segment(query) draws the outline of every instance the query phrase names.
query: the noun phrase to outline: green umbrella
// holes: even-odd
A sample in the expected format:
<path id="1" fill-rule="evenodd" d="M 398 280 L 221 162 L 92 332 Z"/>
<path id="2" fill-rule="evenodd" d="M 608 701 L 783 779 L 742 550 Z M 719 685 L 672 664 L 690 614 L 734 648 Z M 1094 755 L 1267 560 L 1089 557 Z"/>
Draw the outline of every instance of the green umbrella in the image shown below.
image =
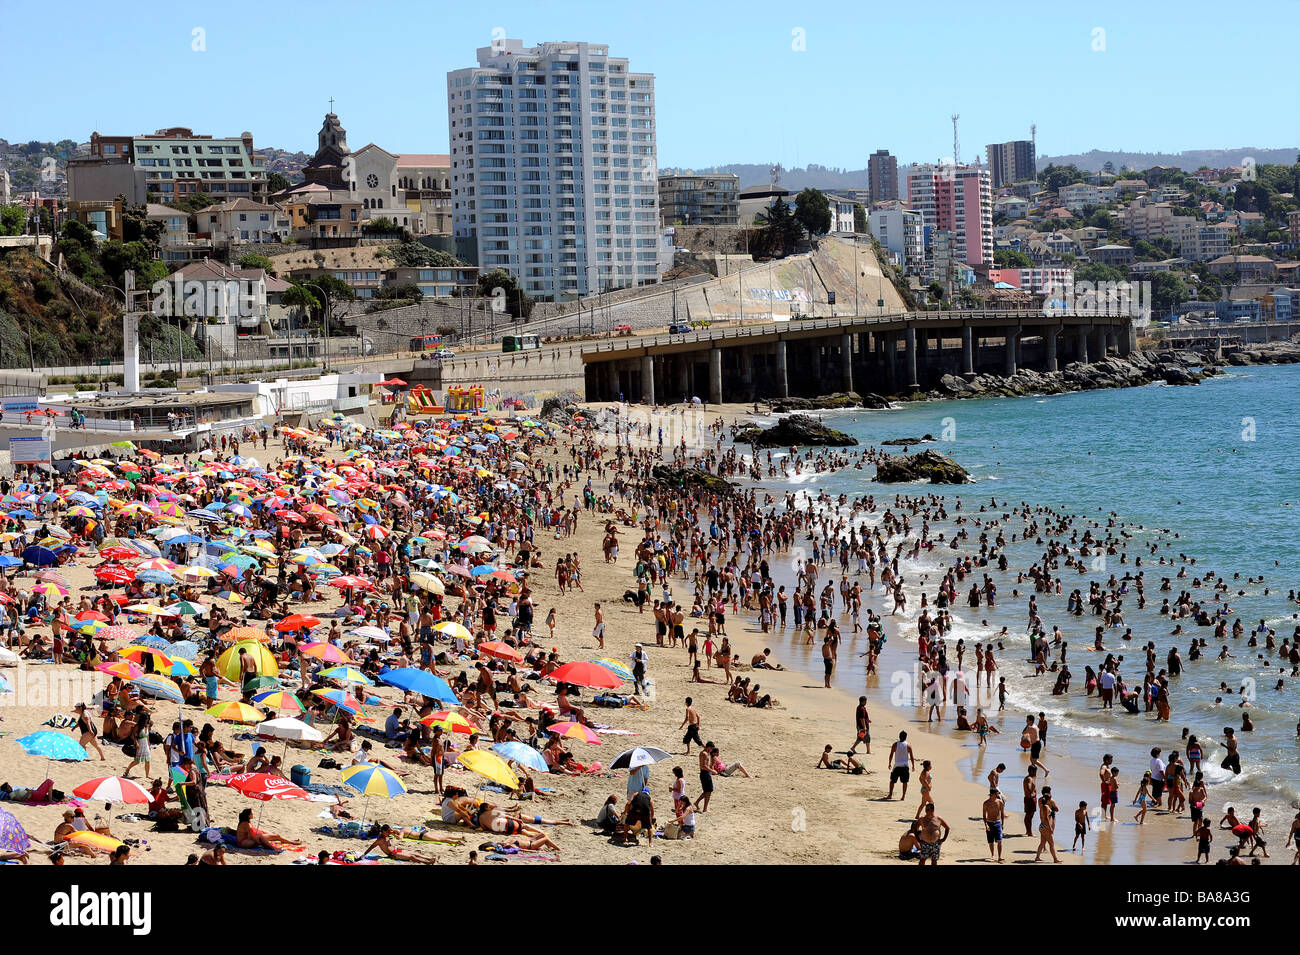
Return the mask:
<path id="1" fill-rule="evenodd" d="M 282 688 L 282 685 L 278 678 L 270 676 L 257 676 L 244 685 L 243 689 L 255 692 L 278 689 Z"/>

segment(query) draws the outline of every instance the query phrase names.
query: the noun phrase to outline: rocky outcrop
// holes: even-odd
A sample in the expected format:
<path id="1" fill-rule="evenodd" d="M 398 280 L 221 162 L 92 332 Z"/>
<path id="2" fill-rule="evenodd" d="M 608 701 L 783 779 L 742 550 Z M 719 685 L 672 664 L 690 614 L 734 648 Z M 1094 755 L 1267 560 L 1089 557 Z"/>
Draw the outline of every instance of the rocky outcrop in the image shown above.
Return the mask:
<path id="1" fill-rule="evenodd" d="M 736 487 L 726 480 L 698 467 L 681 467 L 662 465 L 654 465 L 651 475 L 645 482 L 648 489 L 675 492 L 700 490 L 719 495 L 728 495 L 734 493 Z"/>
<path id="2" fill-rule="evenodd" d="M 936 451 L 928 450 L 919 453 L 889 456 L 877 464 L 876 481 L 884 483 L 913 482 L 927 480 L 933 484 L 959 484 L 972 482 L 968 472 L 951 458 Z"/>
<path id="3" fill-rule="evenodd" d="M 777 413 L 812 410 L 865 408 L 878 410 L 889 407 L 889 402 L 880 395 L 869 393 L 861 395 L 851 391 L 820 396 L 814 398 L 792 397 L 776 399 L 769 402 L 771 409 Z"/>
<path id="4" fill-rule="evenodd" d="M 936 389 L 921 396 L 927 398 L 1003 397 L 1065 393 L 1075 391 L 1130 387 L 1160 382 L 1171 384 L 1194 384 L 1217 373 L 1217 368 L 1207 365 L 1204 357 L 1189 351 L 1162 351 L 1146 353 L 1135 353 L 1125 358 L 1114 357 L 1092 363 L 1072 363 L 1055 372 L 1041 372 L 1025 369 L 1009 376 L 984 374 L 969 376 L 943 375 Z"/>
<path id="5" fill-rule="evenodd" d="M 923 443 L 930 443 L 936 441 L 932 434 L 927 434 L 922 437 L 901 438 L 886 440 L 880 443 L 886 446 L 899 446 L 906 447 Z"/>
<path id="6" fill-rule="evenodd" d="M 756 448 L 802 446 L 827 446 L 840 447 L 858 445 L 857 439 L 844 433 L 827 427 L 817 419 L 807 415 L 793 414 L 767 429 L 751 426 L 738 429 L 733 436 L 737 443 L 750 444 Z"/>
<path id="7" fill-rule="evenodd" d="M 1272 364 L 1285 364 L 1300 363 L 1300 341 L 1287 341 L 1244 345 L 1240 350 L 1227 355 L 1224 360 L 1231 365 L 1238 366 Z"/>

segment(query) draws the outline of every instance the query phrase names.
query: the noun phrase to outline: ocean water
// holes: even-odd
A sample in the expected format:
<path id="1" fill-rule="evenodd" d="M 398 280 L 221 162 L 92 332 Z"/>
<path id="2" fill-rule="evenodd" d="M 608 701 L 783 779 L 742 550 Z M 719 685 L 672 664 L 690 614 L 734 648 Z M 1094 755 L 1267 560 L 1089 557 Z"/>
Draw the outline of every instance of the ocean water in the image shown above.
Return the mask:
<path id="1" fill-rule="evenodd" d="M 1063 511 L 1104 525 L 1111 514 L 1127 525 L 1135 543 L 1161 541 L 1160 556 L 1196 558 L 1185 579 L 1138 546 L 1108 559 L 1104 573 L 1063 574 L 1063 594 L 1038 594 L 1039 613 L 1049 634 L 1054 624 L 1065 632 L 1073 681 L 1068 696 L 1051 696 L 1054 676 L 1032 677 L 1025 623 L 1032 581 L 1016 584 L 1016 572 L 1041 556 L 1041 546 L 1017 541 L 1007 547 L 1008 573 L 976 567 L 975 580 L 987 571 L 999 585 L 998 607 L 972 610 L 959 598 L 947 643 L 952 664 L 957 639 L 965 639 L 970 667 L 975 642 L 1009 629 L 997 676 L 1007 676 L 1009 710 L 995 721 L 1014 741 L 1025 712 L 1045 711 L 1052 726 L 1050 748 L 1095 766 L 1106 751 L 1124 768 L 1121 811 L 1145 769 L 1151 746 L 1186 751 L 1179 732 L 1187 726 L 1204 745 L 1203 771 L 1211 789 L 1207 812 L 1260 805 L 1277 847 L 1300 800 L 1300 679 L 1246 640 L 1262 618 L 1275 629 L 1278 644 L 1300 627 L 1300 606 L 1286 598 L 1300 583 L 1300 366 L 1232 368 L 1225 375 L 1192 387 L 1153 386 L 1052 396 L 917 403 L 883 411 L 821 413 L 825 422 L 879 448 L 882 440 L 931 434 L 941 440 L 924 446 L 953 456 L 978 483 L 955 487 L 875 484 L 874 466 L 762 480 L 770 493 L 804 492 L 803 507 L 823 491 L 891 503 L 895 494 L 931 494 L 962 500 L 966 517 L 997 498 L 997 515 L 1023 502 Z M 1100 711 L 1098 699 L 1083 694 L 1084 665 L 1097 666 L 1104 655 L 1087 652 L 1100 617 L 1066 615 L 1065 602 L 1074 586 L 1087 595 L 1088 581 L 1137 572 L 1138 555 L 1146 572 L 1147 609 L 1138 611 L 1135 593 L 1124 600 L 1124 617 L 1135 638 L 1127 644 L 1118 629 L 1105 633 L 1105 650 L 1126 654 L 1123 672 L 1130 687 L 1139 687 L 1145 668 L 1140 648 L 1154 640 L 1159 670 L 1171 645 L 1179 647 L 1185 670 L 1172 681 L 1172 722 L 1155 723 L 1146 712 Z M 880 589 L 869 595 L 868 605 L 884 613 L 889 640 L 877 679 L 865 682 L 858 653 L 866 643 L 845 633 L 836 683 L 845 688 L 872 687 L 873 705 L 913 701 L 889 686 L 891 676 L 915 661 L 915 619 L 922 591 L 930 596 L 953 552 L 942 548 L 903 563 L 909 613 L 892 618 Z M 1185 635 L 1170 636 L 1174 624 L 1158 613 L 1161 602 L 1185 589 L 1204 604 L 1214 599 L 1211 587 L 1192 588 L 1193 578 L 1208 568 L 1229 579 L 1228 603 L 1247 633 L 1227 642 L 1236 659 L 1219 661 L 1211 630 L 1182 619 Z M 1240 695 L 1219 689 L 1246 690 L 1255 731 L 1238 734 L 1244 772 L 1235 778 L 1221 767 L 1223 726 L 1241 727 Z M 820 653 L 787 634 L 761 637 L 821 683 Z M 1210 641 L 1200 661 L 1189 662 L 1187 651 L 1193 635 Z M 792 560 L 773 563 L 775 577 L 792 589 Z M 932 524 L 932 534 L 954 530 L 950 520 Z M 1172 592 L 1158 590 L 1161 577 L 1172 577 Z M 974 552 L 978 530 L 959 552 Z M 1096 801 L 1095 784 L 1083 796 Z"/>

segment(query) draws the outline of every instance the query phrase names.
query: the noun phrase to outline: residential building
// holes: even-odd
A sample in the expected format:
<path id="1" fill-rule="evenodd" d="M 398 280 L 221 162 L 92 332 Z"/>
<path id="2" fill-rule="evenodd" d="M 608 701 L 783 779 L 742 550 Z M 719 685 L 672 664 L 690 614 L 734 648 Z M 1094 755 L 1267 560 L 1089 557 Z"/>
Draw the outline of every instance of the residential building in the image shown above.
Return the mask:
<path id="1" fill-rule="evenodd" d="M 955 233 L 943 230 L 935 230 L 930 237 L 929 261 L 923 276 L 925 282 L 938 282 L 950 291 L 958 285 L 972 285 L 975 280 L 974 271 L 961 259 L 960 252 L 963 247 Z"/>
<path id="2" fill-rule="evenodd" d="M 1288 213 L 1288 228 L 1290 244 L 1294 247 L 1300 247 L 1300 211 L 1292 211 Z"/>
<path id="3" fill-rule="evenodd" d="M 296 240 L 315 247 L 325 247 L 358 244 L 361 238 L 362 207 L 360 201 L 353 198 L 347 190 L 330 190 L 317 186 L 311 190 L 297 193 L 285 201 L 284 209 L 289 215 L 291 231 Z"/>
<path id="4" fill-rule="evenodd" d="M 1180 255 L 1193 261 L 1208 262 L 1229 255 L 1237 239 L 1237 228 L 1229 223 L 1206 224 L 1189 217 L 1180 217 L 1182 227 L 1179 237 Z"/>
<path id="5" fill-rule="evenodd" d="M 383 285 L 390 286 L 417 285 L 425 298 L 447 297 L 464 293 L 470 295 L 477 286 L 479 273 L 478 269 L 471 266 L 452 267 L 404 267 L 390 269 L 383 273 Z"/>
<path id="6" fill-rule="evenodd" d="M 754 224 L 756 216 L 763 213 L 779 199 L 788 204 L 793 205 L 794 198 L 790 192 L 782 187 L 768 184 L 764 184 L 741 190 L 738 195 L 739 224 L 748 227 Z"/>
<path id="7" fill-rule="evenodd" d="M 419 226 L 410 230 L 421 235 L 451 235 L 454 228 L 449 154 L 408 154 L 397 155 L 397 187 L 406 209 L 416 217 L 413 221 Z"/>
<path id="8" fill-rule="evenodd" d="M 1215 314 L 1219 321 L 1226 322 L 1244 322 L 1257 323 L 1261 321 L 1262 315 L 1262 307 L 1261 300 L 1257 299 L 1238 300 L 1224 299 L 1214 303 Z"/>
<path id="9" fill-rule="evenodd" d="M 155 314 L 202 319 L 201 325 L 226 326 L 230 328 L 251 329 L 259 327 L 268 318 L 267 280 L 271 277 L 262 269 L 246 269 L 234 268 L 209 258 L 203 258 L 172 273 L 166 280 L 166 292 L 153 298 Z M 212 336 L 224 344 L 231 342 L 230 333 L 215 332 Z M 198 283 L 199 289 L 193 289 L 190 283 Z"/>
<path id="10" fill-rule="evenodd" d="M 854 210 L 856 203 L 851 199 L 839 195 L 826 194 L 830 209 L 831 217 L 831 233 L 855 234 L 855 219 Z"/>
<path id="11" fill-rule="evenodd" d="M 1274 261 L 1264 256 L 1254 255 L 1238 255 L 1228 254 L 1209 261 L 1208 266 L 1210 273 L 1217 276 L 1234 278 L 1240 282 L 1256 282 L 1272 278 L 1277 273 Z"/>
<path id="12" fill-rule="evenodd" d="M 610 56 L 608 45 L 583 42 L 546 42 L 532 48 L 507 37 L 477 51 L 478 66 L 447 73 L 453 230 L 466 255 L 482 269 L 505 268 L 517 277 L 526 292 L 541 301 L 574 299 L 595 290 L 652 284 L 658 282 L 660 231 L 657 176 L 654 75 L 630 71 L 628 59 Z"/>
<path id="13" fill-rule="evenodd" d="M 1278 323 L 1284 323 L 1292 321 L 1294 314 L 1294 296 L 1291 290 L 1283 288 L 1265 294 L 1260 298 L 1261 314 L 1261 320 L 1265 322 Z"/>
<path id="14" fill-rule="evenodd" d="M 1178 227 L 1174 220 L 1173 207 L 1168 203 L 1150 202 L 1144 198 L 1137 198 L 1125 209 L 1122 218 L 1124 232 L 1134 238 L 1148 241 L 1158 238 L 1167 238 L 1176 239 Z"/>
<path id="15" fill-rule="evenodd" d="M 922 217 L 919 212 L 900 209 L 872 210 L 868 215 L 868 225 L 871 233 L 889 254 L 893 264 L 902 267 L 907 274 L 921 274 L 924 268 L 925 250 Z"/>
<path id="16" fill-rule="evenodd" d="M 1074 269 L 1066 267 L 1042 267 L 1038 268 L 992 268 L 988 270 L 988 281 L 996 286 L 999 282 L 1007 284 L 1026 292 L 1040 294 L 1050 287 L 1059 290 L 1072 287 L 1074 282 Z"/>
<path id="17" fill-rule="evenodd" d="M 118 198 L 108 200 L 69 200 L 67 206 L 68 216 L 80 222 L 99 234 L 97 238 L 121 241 L 123 237 L 123 226 L 122 222 L 123 204 Z"/>
<path id="18" fill-rule="evenodd" d="M 910 208 L 921 213 L 924 227 L 932 232 L 943 231 L 951 232 L 958 247 L 954 253 L 958 259 L 973 267 L 991 264 L 993 251 L 992 218 L 993 201 L 990 173 L 981 167 L 918 165 L 912 167 L 908 175 L 908 203 Z"/>
<path id="19" fill-rule="evenodd" d="M 1127 268 L 1133 263 L 1135 253 L 1131 246 L 1119 244 L 1107 244 L 1094 247 L 1087 252 L 1088 257 L 1091 262 L 1118 268 Z"/>
<path id="20" fill-rule="evenodd" d="M 1019 181 L 1036 179 L 1037 172 L 1036 165 L 1035 144 L 1031 141 L 1013 141 L 997 144 L 989 144 L 986 148 L 988 167 L 991 171 L 993 188 L 998 189 L 1005 185 Z"/>
<path id="21" fill-rule="evenodd" d="M 288 238 L 293 230 L 291 217 L 277 206 L 245 199 L 236 199 L 204 208 L 195 214 L 199 233 L 208 235 L 217 246 L 244 243 L 280 242 Z"/>
<path id="22" fill-rule="evenodd" d="M 1061 204 L 1072 213 L 1081 214 L 1087 207 L 1100 205 L 1103 201 L 1101 191 L 1098 186 L 1090 183 L 1074 183 L 1061 187 L 1058 191 L 1058 197 Z"/>
<path id="23" fill-rule="evenodd" d="M 91 159 L 126 162 L 144 171 L 147 192 L 165 204 L 203 193 L 219 201 L 238 198 L 265 200 L 267 191 L 267 175 L 253 156 L 253 135 L 247 131 L 237 137 L 221 138 L 195 133 L 188 127 L 173 127 L 158 130 L 152 134 L 131 137 L 91 135 Z"/>
<path id="24" fill-rule="evenodd" d="M 150 220 L 162 222 L 164 229 L 160 242 L 160 258 L 170 266 L 177 266 L 210 256 L 215 248 L 210 239 L 199 237 L 191 228 L 191 217 L 187 212 L 155 203 L 147 203 L 147 216 Z"/>
<path id="25" fill-rule="evenodd" d="M 993 211 L 995 216 L 1003 216 L 1011 220 L 1023 218 L 1028 214 L 1029 204 L 1027 200 L 1019 196 L 1010 195 L 997 198 L 993 204 Z"/>
<path id="26" fill-rule="evenodd" d="M 884 149 L 878 149 L 868 158 L 869 202 L 873 204 L 882 201 L 899 199 L 897 159 Z"/>
<path id="27" fill-rule="evenodd" d="M 658 176 L 659 211 L 664 225 L 736 226 L 739 222 L 739 179 L 735 174 L 670 174 Z"/>

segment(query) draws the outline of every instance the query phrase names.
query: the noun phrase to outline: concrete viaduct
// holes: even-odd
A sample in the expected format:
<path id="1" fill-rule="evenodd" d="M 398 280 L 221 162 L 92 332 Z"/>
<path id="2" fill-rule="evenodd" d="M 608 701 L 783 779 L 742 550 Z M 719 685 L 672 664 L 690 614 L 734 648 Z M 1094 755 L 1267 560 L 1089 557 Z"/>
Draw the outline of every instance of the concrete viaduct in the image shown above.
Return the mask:
<path id="1" fill-rule="evenodd" d="M 662 334 L 611 339 L 582 346 L 586 400 L 638 399 L 647 403 L 673 403 L 685 396 L 706 396 L 711 403 L 816 395 L 852 390 L 898 394 L 926 388 L 943 375 L 1014 374 L 1022 367 L 1051 372 L 1070 362 L 1102 361 L 1112 350 L 1122 356 L 1136 350 L 1136 331 L 1128 315 L 1045 315 L 1042 310 L 914 312 L 880 316 L 812 319 L 707 329 L 683 334 Z"/>

